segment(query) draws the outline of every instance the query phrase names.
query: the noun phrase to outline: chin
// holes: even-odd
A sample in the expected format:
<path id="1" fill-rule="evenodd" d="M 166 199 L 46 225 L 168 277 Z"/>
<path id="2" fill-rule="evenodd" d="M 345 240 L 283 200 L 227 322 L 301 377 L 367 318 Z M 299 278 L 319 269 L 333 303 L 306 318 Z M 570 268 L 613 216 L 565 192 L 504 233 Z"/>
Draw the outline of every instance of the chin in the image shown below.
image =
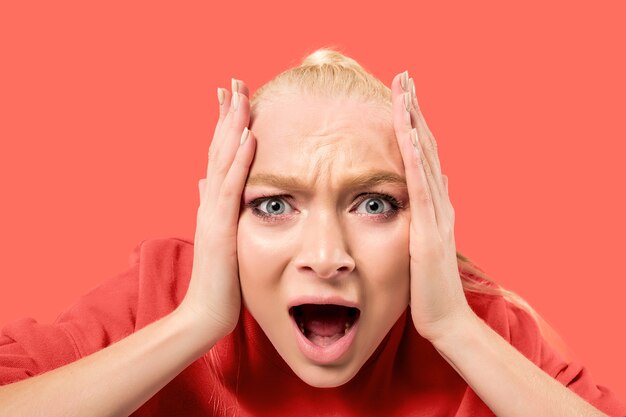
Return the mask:
<path id="1" fill-rule="evenodd" d="M 339 365 L 331 366 L 321 366 L 312 364 L 298 369 L 292 369 L 301 380 L 312 387 L 319 388 L 333 388 L 341 386 L 349 382 L 358 373 L 359 369 L 348 368 Z"/>

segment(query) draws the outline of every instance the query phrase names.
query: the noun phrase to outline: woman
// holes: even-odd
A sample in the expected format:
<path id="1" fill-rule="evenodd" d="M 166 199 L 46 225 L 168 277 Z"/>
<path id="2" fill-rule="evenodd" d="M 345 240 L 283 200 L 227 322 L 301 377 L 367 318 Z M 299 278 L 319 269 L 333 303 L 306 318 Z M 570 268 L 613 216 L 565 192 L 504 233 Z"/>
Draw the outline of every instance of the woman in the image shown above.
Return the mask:
<path id="1" fill-rule="evenodd" d="M 0 344 L 0 411 L 6 415 L 175 416 L 180 415 L 415 416 L 523 416 L 626 415 L 626 407 L 606 388 L 594 384 L 584 367 L 569 361 L 542 336 L 542 328 L 520 298 L 496 285 L 455 250 L 453 212 L 434 142 L 419 110 L 412 80 L 405 71 L 393 78 L 390 90 L 351 59 L 331 50 L 319 50 L 257 91 L 251 102 L 246 84 L 233 79 L 232 93 L 219 88 L 220 115 L 211 145 L 207 178 L 199 183 L 201 197 L 194 243 L 176 239 L 146 240 L 136 248 L 131 268 L 92 291 L 50 325 L 41 325 L 28 318 L 5 327 Z"/>

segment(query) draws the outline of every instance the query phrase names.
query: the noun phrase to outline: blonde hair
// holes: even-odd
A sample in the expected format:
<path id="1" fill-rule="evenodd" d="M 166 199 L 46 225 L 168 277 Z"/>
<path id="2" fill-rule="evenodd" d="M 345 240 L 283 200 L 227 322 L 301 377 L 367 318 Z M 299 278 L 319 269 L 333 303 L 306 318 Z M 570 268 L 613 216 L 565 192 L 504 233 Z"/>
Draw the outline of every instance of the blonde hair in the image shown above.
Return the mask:
<path id="1" fill-rule="evenodd" d="M 357 97 L 367 102 L 373 101 L 388 105 L 390 116 L 391 114 L 391 91 L 381 81 L 364 70 L 362 66 L 353 59 L 331 49 L 319 49 L 302 59 L 302 63 L 283 72 L 265 84 L 256 91 L 250 101 L 252 120 L 258 112 L 259 107 L 289 92 L 296 91 L 317 96 L 337 98 L 342 97 Z"/>
<path id="2" fill-rule="evenodd" d="M 304 58 L 299 65 L 286 70 L 265 84 L 256 91 L 250 101 L 252 121 L 265 104 L 285 94 L 295 91 L 325 97 L 359 97 L 366 101 L 372 101 L 384 104 L 391 114 L 392 97 L 390 88 L 366 70 L 355 60 L 332 48 L 320 48 Z M 500 286 L 466 256 L 457 251 L 456 257 L 464 291 L 497 296 L 501 296 L 506 300 L 524 309 L 539 323 L 541 319 L 538 313 L 519 295 Z"/>

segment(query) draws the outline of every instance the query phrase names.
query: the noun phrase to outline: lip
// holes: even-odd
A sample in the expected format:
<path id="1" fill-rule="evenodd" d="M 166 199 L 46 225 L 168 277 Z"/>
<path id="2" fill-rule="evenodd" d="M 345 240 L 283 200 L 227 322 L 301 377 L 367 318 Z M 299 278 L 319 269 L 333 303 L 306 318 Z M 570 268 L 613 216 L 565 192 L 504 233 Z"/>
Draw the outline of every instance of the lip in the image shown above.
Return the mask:
<path id="1" fill-rule="evenodd" d="M 300 330 L 295 318 L 291 312 L 292 307 L 304 304 L 332 304 L 358 308 L 356 304 L 340 298 L 302 297 L 289 304 L 289 314 L 298 347 L 303 355 L 308 359 L 313 362 L 320 365 L 331 364 L 342 358 L 348 351 L 352 345 L 354 340 L 360 323 L 361 317 L 360 312 L 357 319 L 346 333 L 334 343 L 325 347 L 316 345 L 305 336 Z"/>
<path id="2" fill-rule="evenodd" d="M 352 301 L 344 299 L 338 296 L 323 297 L 317 296 L 301 296 L 289 302 L 287 306 L 288 311 L 293 307 L 305 304 L 331 304 L 349 307 L 353 307 L 361 310 L 359 303 Z"/>

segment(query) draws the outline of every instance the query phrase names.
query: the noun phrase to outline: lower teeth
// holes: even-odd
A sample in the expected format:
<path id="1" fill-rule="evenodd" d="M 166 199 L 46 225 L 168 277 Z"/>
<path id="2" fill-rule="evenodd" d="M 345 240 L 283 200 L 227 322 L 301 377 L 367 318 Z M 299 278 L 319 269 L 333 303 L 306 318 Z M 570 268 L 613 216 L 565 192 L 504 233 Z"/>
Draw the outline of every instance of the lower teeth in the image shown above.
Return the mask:
<path id="1" fill-rule="evenodd" d="M 350 323 L 346 322 L 345 324 L 344 333 L 341 335 L 344 336 L 347 332 L 347 331 L 351 328 L 353 323 Z M 308 337 L 305 329 L 303 323 L 299 323 L 299 328 L 302 334 Z"/>

